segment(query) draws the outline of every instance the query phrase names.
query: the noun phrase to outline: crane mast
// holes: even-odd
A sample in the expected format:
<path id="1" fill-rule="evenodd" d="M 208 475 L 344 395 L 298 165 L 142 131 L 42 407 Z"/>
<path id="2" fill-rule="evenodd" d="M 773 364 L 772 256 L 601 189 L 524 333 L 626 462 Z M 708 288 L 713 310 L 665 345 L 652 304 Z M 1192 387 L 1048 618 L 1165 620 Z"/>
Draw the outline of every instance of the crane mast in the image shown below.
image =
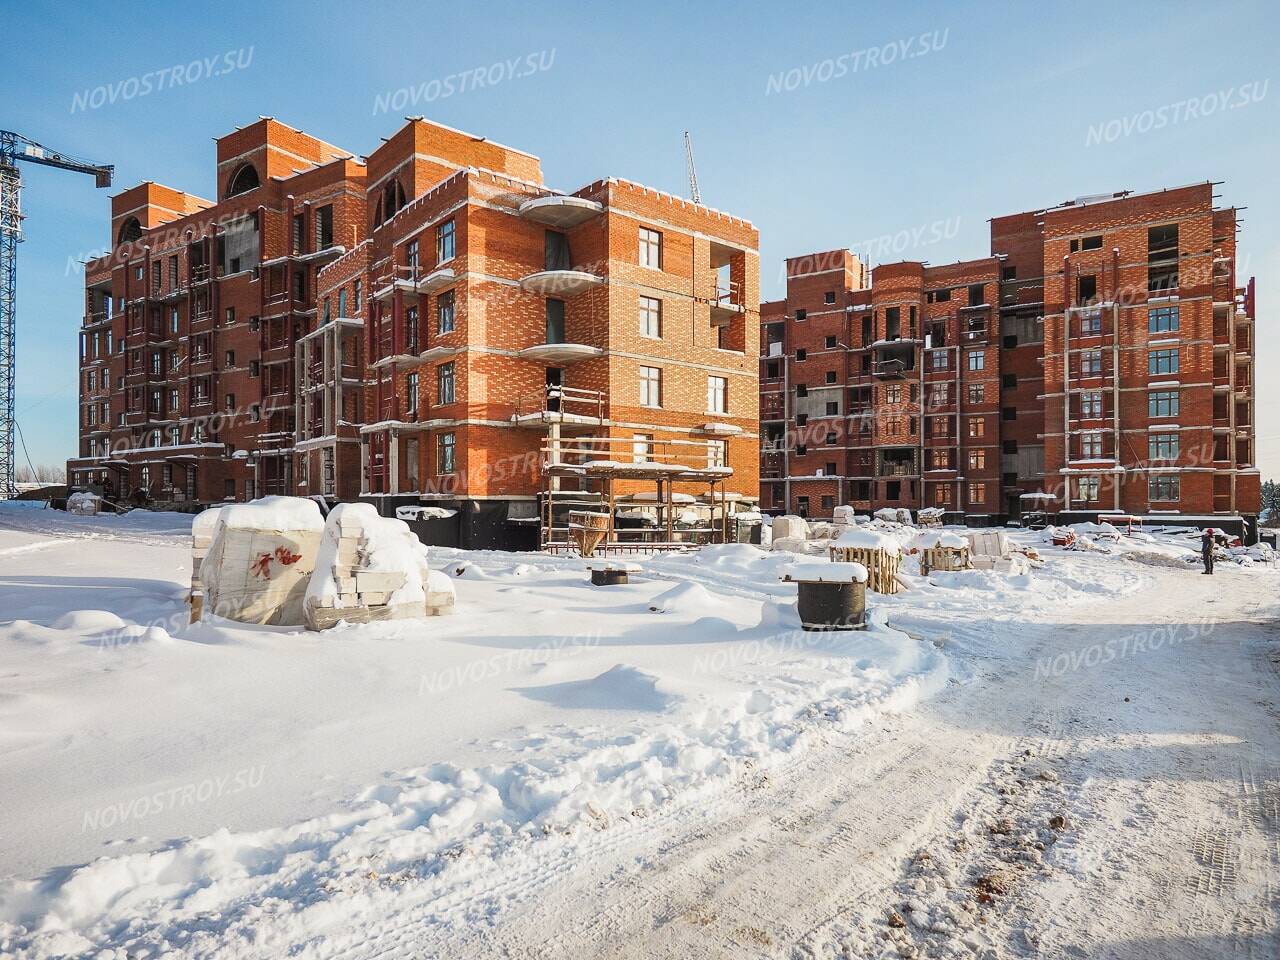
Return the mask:
<path id="1" fill-rule="evenodd" d="M 694 203 L 701 204 L 701 197 L 697 179 L 696 168 L 694 162 L 691 138 L 687 129 L 684 133 L 684 137 L 687 171 L 690 185 L 691 199 Z"/>
<path id="2" fill-rule="evenodd" d="M 15 424 L 17 244 L 22 240 L 21 175 L 17 160 L 93 175 L 98 188 L 111 186 L 114 166 L 94 164 L 78 160 L 46 147 L 17 133 L 0 130 L 0 500 L 16 496 L 14 432 Z"/>

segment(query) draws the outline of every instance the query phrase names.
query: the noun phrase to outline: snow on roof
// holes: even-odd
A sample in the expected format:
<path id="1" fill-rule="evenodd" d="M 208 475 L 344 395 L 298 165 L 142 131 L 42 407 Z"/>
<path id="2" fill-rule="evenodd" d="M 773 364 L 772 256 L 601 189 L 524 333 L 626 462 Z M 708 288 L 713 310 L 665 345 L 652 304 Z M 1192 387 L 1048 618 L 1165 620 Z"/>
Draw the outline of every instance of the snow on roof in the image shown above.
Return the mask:
<path id="1" fill-rule="evenodd" d="M 901 548 L 899 542 L 888 535 L 863 527 L 855 527 L 846 530 L 832 542 L 832 546 L 883 550 L 890 553 L 901 553 Z"/>

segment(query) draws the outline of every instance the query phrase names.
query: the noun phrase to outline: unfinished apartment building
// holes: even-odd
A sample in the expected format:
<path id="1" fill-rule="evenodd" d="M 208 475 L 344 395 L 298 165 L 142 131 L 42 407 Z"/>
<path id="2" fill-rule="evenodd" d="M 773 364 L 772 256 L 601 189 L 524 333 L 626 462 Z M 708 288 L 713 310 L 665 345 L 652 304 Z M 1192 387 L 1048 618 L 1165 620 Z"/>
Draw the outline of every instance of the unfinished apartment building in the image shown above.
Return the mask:
<path id="1" fill-rule="evenodd" d="M 80 337 L 80 455 L 67 464 L 72 482 L 121 503 L 195 505 L 294 492 L 295 341 L 316 323 L 316 275 L 321 266 L 346 252 L 364 235 L 364 167 L 347 152 L 266 117 L 216 140 L 216 201 L 148 181 L 112 197 L 112 253 L 86 265 L 84 321 Z"/>
<path id="2" fill-rule="evenodd" d="M 1117 193 L 991 220 L 991 257 L 941 266 L 906 262 L 868 269 L 846 250 L 788 259 L 786 299 L 761 306 L 761 496 L 764 509 L 825 517 L 840 503 L 865 509 L 941 507 L 952 520 L 978 525 L 1005 521 L 1032 507 L 1079 518 L 1126 514 L 1189 524 L 1206 520 L 1251 531 L 1261 497 L 1253 434 L 1254 283 L 1236 278 L 1236 210 L 1215 208 L 1212 183 L 1141 194 Z"/>
<path id="3" fill-rule="evenodd" d="M 576 486 L 574 476 L 549 477 L 543 467 L 584 463 L 659 464 L 680 481 L 717 480 L 721 497 L 754 498 L 758 490 L 758 236 L 746 220 L 623 180 L 599 180 L 570 195 L 548 188 L 532 154 L 416 118 L 362 159 L 267 118 L 217 140 L 217 202 L 147 182 L 112 199 L 114 251 L 86 268 L 86 316 L 81 342 L 81 455 L 69 464 L 75 483 L 130 502 L 198 505 L 279 493 L 373 500 L 388 514 L 405 505 L 435 505 L 458 518 L 458 542 L 516 545 L 537 539 L 538 502 L 546 490 Z"/>
<path id="4" fill-rule="evenodd" d="M 386 514 L 401 506 L 434 505 L 459 515 L 457 539 L 466 544 L 532 545 L 543 493 L 575 481 L 547 477 L 548 464 L 671 461 L 692 469 L 731 469 L 730 491 L 751 498 L 758 490 L 758 237 L 749 222 L 621 179 L 600 180 L 569 195 L 546 187 L 536 156 L 415 117 L 366 159 L 365 240 L 319 271 L 319 322 L 299 343 L 298 491 L 374 500 Z"/>

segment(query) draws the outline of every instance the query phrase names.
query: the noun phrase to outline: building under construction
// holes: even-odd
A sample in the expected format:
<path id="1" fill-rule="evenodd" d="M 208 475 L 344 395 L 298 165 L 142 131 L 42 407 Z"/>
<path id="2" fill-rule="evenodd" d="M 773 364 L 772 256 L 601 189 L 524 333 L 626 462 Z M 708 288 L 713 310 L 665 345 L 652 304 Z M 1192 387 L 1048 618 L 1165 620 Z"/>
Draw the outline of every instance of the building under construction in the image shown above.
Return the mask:
<path id="1" fill-rule="evenodd" d="M 1252 526 L 1259 512 L 1260 488 L 1254 433 L 1255 282 L 1237 277 L 1237 210 L 1216 207 L 1213 183 L 1150 192 L 1104 195 L 992 220 L 990 256 L 947 265 L 896 262 L 869 270 L 847 250 L 788 259 L 786 299 L 761 305 L 762 508 L 829 518 L 836 506 L 937 508 L 957 522 L 981 525 L 1018 517 L 1030 507 L 1080 519 L 1124 513 L 1172 522 Z"/>
<path id="2" fill-rule="evenodd" d="M 650 527 L 663 532 L 674 502 L 688 506 L 680 527 L 723 532 L 724 513 L 758 494 L 758 236 L 750 222 L 628 181 L 606 178 L 568 194 L 546 187 L 536 156 L 415 117 L 364 158 L 267 118 L 217 140 L 217 202 L 146 182 L 112 199 L 113 253 L 86 266 L 86 317 L 81 338 L 81 452 L 69 465 L 74 483 L 103 489 L 117 501 L 172 505 L 213 503 L 279 493 L 372 500 L 386 513 L 412 506 L 439 525 L 438 538 L 466 545 L 535 545 L 564 539 L 567 520 L 542 509 L 548 491 L 599 505 L 606 496 L 595 479 L 607 472 L 613 498 L 658 496 L 652 479 L 662 473 L 666 512 L 649 504 Z"/>

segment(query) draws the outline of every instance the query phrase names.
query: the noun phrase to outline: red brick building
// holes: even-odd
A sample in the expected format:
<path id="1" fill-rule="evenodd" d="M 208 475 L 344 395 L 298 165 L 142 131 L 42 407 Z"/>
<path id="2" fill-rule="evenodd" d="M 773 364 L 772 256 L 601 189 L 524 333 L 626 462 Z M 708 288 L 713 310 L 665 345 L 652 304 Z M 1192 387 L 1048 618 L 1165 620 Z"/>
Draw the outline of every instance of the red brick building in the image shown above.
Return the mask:
<path id="1" fill-rule="evenodd" d="M 495 524 L 534 518 L 548 451 L 596 451 L 596 459 L 674 460 L 695 469 L 732 467 L 729 491 L 754 498 L 758 489 L 758 235 L 748 221 L 620 179 L 600 180 L 568 195 L 545 187 L 536 156 L 416 117 L 362 160 L 267 119 L 218 141 L 219 203 L 146 184 L 113 199 L 114 254 L 88 266 L 86 323 L 82 340 L 82 456 L 70 464 L 75 481 L 108 485 L 119 496 L 204 503 L 284 492 L 376 501 L 388 512 L 407 504 L 440 504 Z M 203 410 L 226 415 L 200 421 Z"/>
<path id="2" fill-rule="evenodd" d="M 979 525 L 1017 517 L 1035 494 L 1051 493 L 1050 509 L 1081 518 L 1121 512 L 1167 519 L 1256 518 L 1260 495 L 1253 431 L 1253 280 L 1242 286 L 1236 276 L 1236 211 L 1214 208 L 1211 183 L 1149 193 L 1083 198 L 1054 208 L 992 219 L 991 257 L 942 266 L 908 263 L 882 265 L 869 272 L 848 250 L 788 259 L 786 300 L 761 305 L 761 499 L 764 509 L 828 517 L 839 503 L 862 509 L 941 507 L 955 519 Z"/>

